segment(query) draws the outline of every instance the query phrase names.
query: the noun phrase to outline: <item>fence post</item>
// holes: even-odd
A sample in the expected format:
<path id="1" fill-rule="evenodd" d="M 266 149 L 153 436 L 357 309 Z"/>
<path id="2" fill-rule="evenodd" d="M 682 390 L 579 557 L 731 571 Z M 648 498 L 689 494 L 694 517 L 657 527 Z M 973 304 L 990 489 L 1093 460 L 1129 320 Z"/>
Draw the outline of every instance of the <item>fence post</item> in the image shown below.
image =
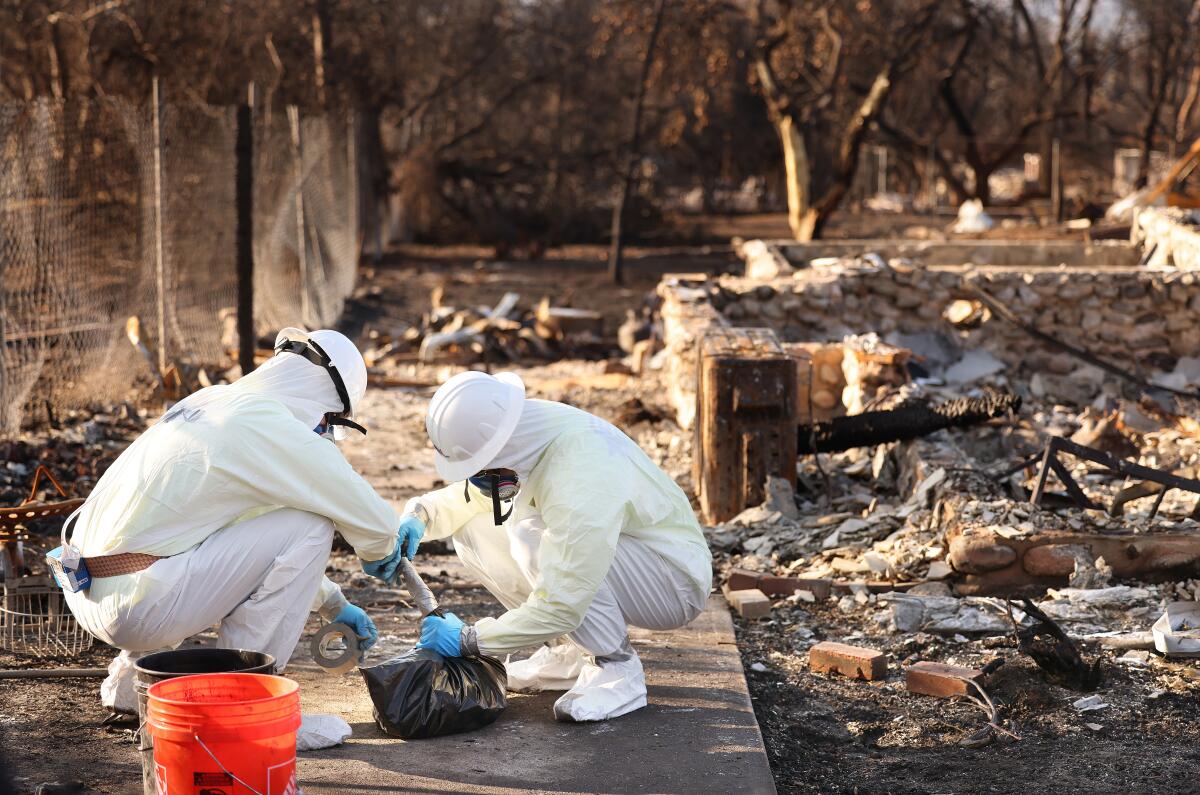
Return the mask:
<path id="1" fill-rule="evenodd" d="M 7 391 L 9 377 L 6 334 L 7 308 L 7 297 L 5 287 L 5 276 L 7 264 L 7 257 L 0 257 L 0 434 L 7 434 L 16 409 L 9 405 Z M 19 429 L 14 427 L 10 430 L 14 433 Z"/>
<path id="2" fill-rule="evenodd" d="M 310 276 L 308 270 L 306 243 L 306 230 L 303 193 L 303 156 L 300 125 L 299 108 L 295 105 L 288 105 L 287 110 L 291 131 L 294 165 L 294 177 L 296 186 L 295 209 L 297 228 L 297 251 L 299 271 L 302 325 L 307 326 L 310 322 L 311 313 L 310 302 Z"/>
<path id="3" fill-rule="evenodd" d="M 347 120 L 347 175 L 349 182 L 349 223 L 352 235 L 352 242 L 356 264 L 361 248 L 360 238 L 359 207 L 360 200 L 359 191 L 359 180 L 356 139 L 357 128 L 355 111 L 351 107 Z"/>
<path id="4" fill-rule="evenodd" d="M 157 332 L 158 364 L 160 377 L 165 374 L 167 367 L 166 307 L 166 292 L 163 238 L 161 105 L 159 78 L 155 75 L 152 79 L 152 127 L 154 154 L 154 225 L 156 280 L 157 284 Z"/>
<path id="5" fill-rule="evenodd" d="M 1060 139 L 1056 137 L 1052 140 L 1051 157 L 1051 205 L 1052 215 L 1055 222 L 1061 222 L 1063 218 L 1062 192 L 1061 149 Z"/>
<path id="6" fill-rule="evenodd" d="M 253 191 L 253 136 L 254 84 L 250 82 L 245 103 L 238 105 L 237 112 L 235 153 L 236 161 L 236 237 L 238 361 L 243 375 L 253 372 L 256 336 L 254 320 Z"/>

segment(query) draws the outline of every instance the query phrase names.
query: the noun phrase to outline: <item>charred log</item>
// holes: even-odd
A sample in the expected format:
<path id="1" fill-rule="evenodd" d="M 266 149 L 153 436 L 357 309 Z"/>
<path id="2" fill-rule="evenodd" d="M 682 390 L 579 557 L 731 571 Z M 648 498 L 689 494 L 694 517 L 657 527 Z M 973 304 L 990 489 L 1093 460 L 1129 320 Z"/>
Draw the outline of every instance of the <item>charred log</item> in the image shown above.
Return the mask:
<path id="1" fill-rule="evenodd" d="M 1002 392 L 975 398 L 959 398 L 934 405 L 910 404 L 886 411 L 870 411 L 813 425 L 801 425 L 798 429 L 798 453 L 802 455 L 817 452 L 832 452 L 918 438 L 946 428 L 966 428 L 1020 410 L 1021 397 L 1010 393 Z"/>

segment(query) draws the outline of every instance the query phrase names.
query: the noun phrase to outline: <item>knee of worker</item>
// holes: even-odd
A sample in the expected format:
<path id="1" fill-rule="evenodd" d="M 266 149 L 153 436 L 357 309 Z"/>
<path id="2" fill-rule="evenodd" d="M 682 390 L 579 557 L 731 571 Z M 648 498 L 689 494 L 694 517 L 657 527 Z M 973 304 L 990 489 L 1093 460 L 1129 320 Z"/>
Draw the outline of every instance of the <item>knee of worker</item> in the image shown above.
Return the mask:
<path id="1" fill-rule="evenodd" d="M 148 636 L 141 622 L 130 620 L 122 622 L 115 622 L 108 627 L 103 639 L 115 648 L 119 649 L 135 658 L 158 648 L 181 642 L 185 638 L 165 637 L 161 635 L 152 637 Z"/>

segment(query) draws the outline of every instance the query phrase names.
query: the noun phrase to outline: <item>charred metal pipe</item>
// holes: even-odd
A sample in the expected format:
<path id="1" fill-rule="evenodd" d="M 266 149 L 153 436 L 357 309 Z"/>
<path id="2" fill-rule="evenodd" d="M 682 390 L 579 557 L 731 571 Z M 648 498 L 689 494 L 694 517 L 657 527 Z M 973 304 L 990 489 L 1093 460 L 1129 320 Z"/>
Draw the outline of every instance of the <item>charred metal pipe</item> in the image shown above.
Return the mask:
<path id="1" fill-rule="evenodd" d="M 924 404 L 906 405 L 890 410 L 865 412 L 820 423 L 800 425 L 798 429 L 798 455 L 818 452 L 833 452 L 918 438 L 946 428 L 965 428 L 1020 410 L 1021 398 L 1013 393 L 999 392 L 976 398 L 959 398 L 931 406 Z"/>
<path id="2" fill-rule="evenodd" d="M 62 668 L 60 669 L 21 669 L 0 671 L 0 679 L 39 678 L 102 678 L 108 675 L 108 670 L 104 668 Z"/>

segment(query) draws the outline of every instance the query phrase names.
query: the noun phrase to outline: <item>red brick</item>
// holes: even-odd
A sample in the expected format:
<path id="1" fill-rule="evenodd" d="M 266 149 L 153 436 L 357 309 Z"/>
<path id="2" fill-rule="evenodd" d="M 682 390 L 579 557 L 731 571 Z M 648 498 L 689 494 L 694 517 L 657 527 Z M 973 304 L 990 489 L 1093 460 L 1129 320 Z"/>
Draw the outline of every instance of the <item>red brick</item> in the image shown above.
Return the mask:
<path id="1" fill-rule="evenodd" d="M 797 590 L 806 590 L 812 592 L 815 598 L 822 601 L 828 598 L 832 585 L 832 581 L 828 579 L 788 577 L 764 575 L 759 578 L 757 587 L 768 595 L 789 596 Z"/>
<path id="2" fill-rule="evenodd" d="M 748 590 L 752 589 L 759 588 L 759 580 L 764 576 L 759 572 L 743 569 L 739 569 L 735 568 L 730 571 L 725 582 L 724 588 L 730 591 Z"/>
<path id="3" fill-rule="evenodd" d="M 906 688 L 910 692 L 946 698 L 967 694 L 974 691 L 965 679 L 976 681 L 982 680 L 984 674 L 980 670 L 926 661 L 920 661 L 906 669 Z"/>
<path id="4" fill-rule="evenodd" d="M 741 590 L 726 590 L 726 597 L 730 604 L 744 619 L 757 619 L 770 614 L 772 607 L 770 599 L 758 589 L 745 589 Z"/>
<path id="5" fill-rule="evenodd" d="M 810 649 L 809 656 L 810 669 L 819 672 L 836 672 L 848 677 L 875 680 L 885 678 L 887 673 L 887 658 L 884 652 L 874 649 L 827 641 L 816 644 Z"/>

